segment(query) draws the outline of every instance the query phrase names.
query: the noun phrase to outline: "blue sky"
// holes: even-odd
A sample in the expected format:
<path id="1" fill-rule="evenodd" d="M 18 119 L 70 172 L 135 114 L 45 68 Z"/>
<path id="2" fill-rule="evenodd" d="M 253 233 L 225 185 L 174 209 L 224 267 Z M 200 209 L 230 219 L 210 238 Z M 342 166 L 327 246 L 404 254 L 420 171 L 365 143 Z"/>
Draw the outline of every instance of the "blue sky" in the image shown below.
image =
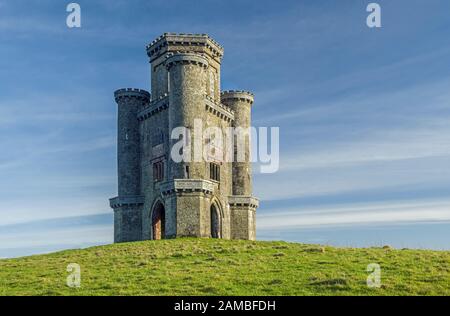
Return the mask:
<path id="1" fill-rule="evenodd" d="M 249 89 L 257 95 L 253 111 L 254 126 L 280 126 L 280 171 L 275 174 L 254 174 L 254 193 L 262 200 L 257 216 L 258 238 L 325 243 L 346 246 L 373 246 L 387 244 L 399 247 L 450 249 L 450 1 L 378 1 L 382 9 L 382 29 L 369 29 L 366 25 L 366 6 L 371 1 L 188 1 L 78 1 L 82 9 L 82 28 L 67 29 L 65 8 L 69 1 L 0 1 L 0 186 L 0 257 L 8 257 L 112 242 L 112 215 L 107 199 L 116 195 L 116 109 L 112 91 L 123 86 L 149 89 L 150 73 L 144 46 L 164 32 L 208 33 L 226 48 L 222 68 L 222 89 Z"/>

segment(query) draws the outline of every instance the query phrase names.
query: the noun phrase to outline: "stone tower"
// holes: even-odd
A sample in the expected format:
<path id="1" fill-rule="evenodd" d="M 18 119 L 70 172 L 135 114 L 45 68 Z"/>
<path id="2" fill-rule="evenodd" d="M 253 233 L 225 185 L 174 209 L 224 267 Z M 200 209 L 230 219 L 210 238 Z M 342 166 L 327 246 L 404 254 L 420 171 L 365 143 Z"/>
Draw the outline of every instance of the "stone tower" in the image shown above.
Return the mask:
<path id="1" fill-rule="evenodd" d="M 171 157 L 171 151 L 180 139 L 172 139 L 172 131 L 178 127 L 187 127 L 190 131 L 189 139 L 193 139 L 208 127 L 217 127 L 221 130 L 251 127 L 251 109 L 254 99 L 251 93 L 243 91 L 220 91 L 220 69 L 224 49 L 206 34 L 179 34 L 165 33 L 146 47 L 151 66 L 151 93 L 138 89 L 119 89 L 114 94 L 118 107 L 118 196 L 109 201 L 114 211 L 114 241 L 120 242 L 193 236 L 232 239 L 256 239 L 255 214 L 259 201 L 252 196 L 250 149 L 249 140 L 244 142 L 243 160 L 224 160 L 212 158 L 207 160 L 174 161 Z M 229 150 L 236 156 L 236 143 L 223 142 L 218 151 L 223 152 Z"/>

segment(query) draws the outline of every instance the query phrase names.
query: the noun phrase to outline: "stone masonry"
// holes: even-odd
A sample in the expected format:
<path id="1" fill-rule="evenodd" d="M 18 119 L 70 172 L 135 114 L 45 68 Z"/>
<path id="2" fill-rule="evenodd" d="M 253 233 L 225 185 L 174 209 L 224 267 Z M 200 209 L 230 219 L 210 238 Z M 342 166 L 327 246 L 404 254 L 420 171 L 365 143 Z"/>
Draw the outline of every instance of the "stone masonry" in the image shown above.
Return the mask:
<path id="1" fill-rule="evenodd" d="M 165 33 L 146 47 L 151 66 L 151 93 L 140 89 L 119 89 L 114 94 L 118 107 L 118 197 L 109 200 L 114 212 L 114 241 L 121 242 L 181 237 L 201 237 L 256 240 L 256 210 L 259 201 L 252 195 L 252 185 L 249 141 L 245 143 L 245 160 L 240 162 L 210 161 L 175 162 L 171 158 L 171 148 L 178 140 L 171 139 L 172 129 L 183 126 L 193 130 L 194 120 L 201 119 L 203 129 L 214 126 L 224 129 L 231 127 L 249 127 L 251 123 L 251 108 L 254 101 L 253 94 L 245 91 L 220 91 L 220 68 L 224 49 L 206 34 L 181 34 Z M 220 150 L 227 150 L 225 143 Z M 195 130 L 190 136 L 195 138 Z"/>

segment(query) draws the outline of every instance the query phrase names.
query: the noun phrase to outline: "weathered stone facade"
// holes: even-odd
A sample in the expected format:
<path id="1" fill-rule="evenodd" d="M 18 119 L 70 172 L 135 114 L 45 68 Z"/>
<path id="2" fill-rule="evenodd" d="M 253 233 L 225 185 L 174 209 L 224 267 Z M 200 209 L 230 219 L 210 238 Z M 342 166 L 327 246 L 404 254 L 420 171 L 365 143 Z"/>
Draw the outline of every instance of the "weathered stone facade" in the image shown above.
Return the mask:
<path id="1" fill-rule="evenodd" d="M 249 127 L 251 123 L 251 107 L 254 101 L 251 93 L 243 91 L 220 91 L 220 68 L 224 49 L 207 35 L 165 33 L 146 47 L 151 66 L 151 93 L 138 89 L 123 89 L 115 91 L 115 98 L 118 105 L 118 197 L 111 199 L 110 204 L 114 211 L 114 241 L 121 242 L 189 236 L 254 240 L 256 236 L 256 210 L 259 201 L 252 196 L 250 144 L 245 142 L 245 160 L 241 162 L 216 161 L 213 173 L 211 163 L 206 161 L 178 162 L 173 161 L 170 154 L 172 146 L 179 141 L 171 139 L 171 133 L 174 128 L 182 126 L 191 129 L 191 138 L 195 138 L 194 120 L 201 119 L 202 129 L 213 126 L 222 129 L 233 127 Z M 222 150 L 227 151 L 229 144 L 224 143 Z"/>

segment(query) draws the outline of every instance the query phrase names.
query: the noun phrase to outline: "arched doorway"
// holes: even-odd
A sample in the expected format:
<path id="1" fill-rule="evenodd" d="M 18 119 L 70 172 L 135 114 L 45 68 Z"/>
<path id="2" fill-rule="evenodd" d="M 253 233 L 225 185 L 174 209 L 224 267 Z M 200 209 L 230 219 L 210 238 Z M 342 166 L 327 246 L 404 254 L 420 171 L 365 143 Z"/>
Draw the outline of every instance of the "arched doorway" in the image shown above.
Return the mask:
<path id="1" fill-rule="evenodd" d="M 220 214 L 218 209 L 216 205 L 214 204 L 212 204 L 210 210 L 210 216 L 211 224 L 210 222 L 211 232 L 211 237 L 214 238 L 221 238 L 220 219 Z"/>
<path id="2" fill-rule="evenodd" d="M 153 240 L 157 240 L 164 239 L 165 237 L 165 210 L 164 205 L 160 202 L 158 202 L 154 207 L 152 214 L 152 224 Z"/>

